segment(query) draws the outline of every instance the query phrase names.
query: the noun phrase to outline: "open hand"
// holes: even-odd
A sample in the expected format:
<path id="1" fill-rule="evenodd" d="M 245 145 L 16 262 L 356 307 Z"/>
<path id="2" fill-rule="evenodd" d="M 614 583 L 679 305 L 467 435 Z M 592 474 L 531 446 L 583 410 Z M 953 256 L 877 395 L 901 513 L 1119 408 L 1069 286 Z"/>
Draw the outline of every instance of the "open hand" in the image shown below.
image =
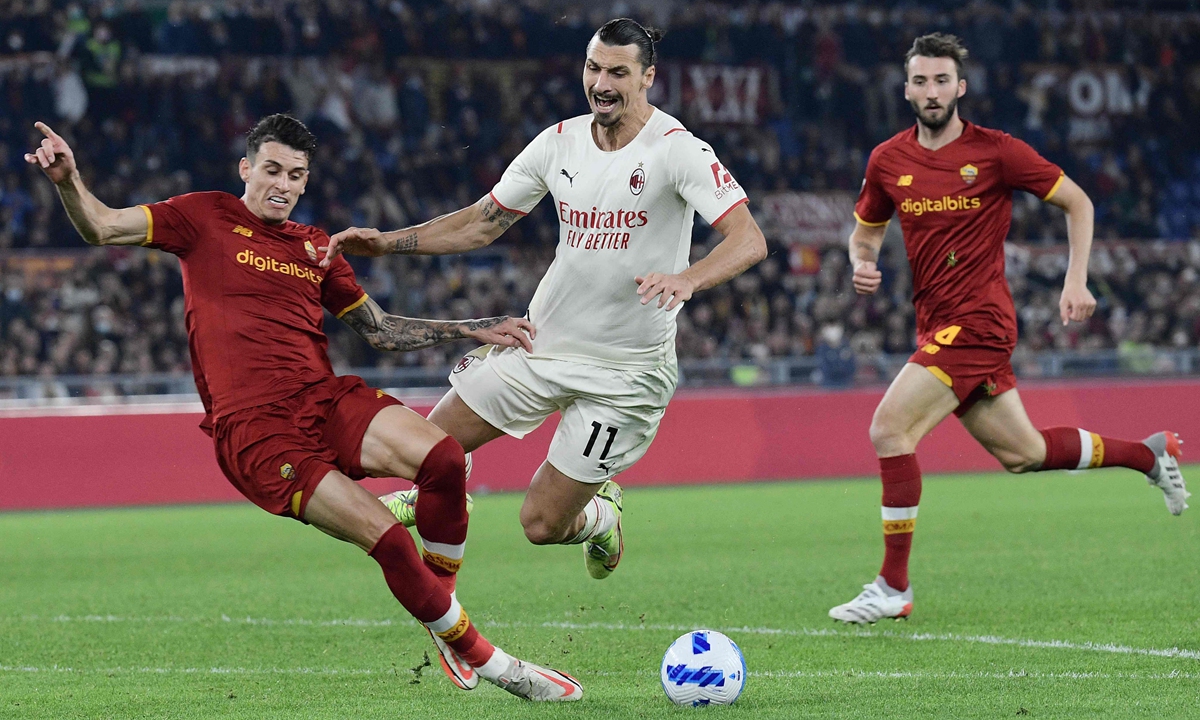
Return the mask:
<path id="1" fill-rule="evenodd" d="M 643 276 L 638 276 L 633 279 L 639 284 L 637 294 L 642 296 L 641 304 L 645 305 L 658 297 L 657 307 L 672 310 L 681 303 L 691 299 L 695 288 L 694 282 L 682 274 L 666 274 L 653 272 Z"/>
<path id="2" fill-rule="evenodd" d="M 38 165 L 49 179 L 56 184 L 68 180 L 76 171 L 76 165 L 73 152 L 65 140 L 44 123 L 39 121 L 33 126 L 45 136 L 35 152 L 24 154 L 24 160 L 31 165 Z"/>
<path id="3" fill-rule="evenodd" d="M 490 344 L 505 347 L 520 347 L 529 352 L 533 350 L 531 341 L 536 335 L 536 331 L 533 325 L 526 319 L 502 316 L 484 319 L 464 322 L 466 329 L 464 333 L 467 337 L 475 340 L 483 344 Z"/>
<path id="4" fill-rule="evenodd" d="M 328 268 L 333 260 L 339 255 L 344 253 L 354 255 L 375 257 L 388 254 L 392 249 L 379 229 L 351 227 L 332 236 L 328 245 L 321 246 L 317 249 L 326 253 L 318 265 L 323 268 Z"/>
<path id="5" fill-rule="evenodd" d="M 882 273 L 877 268 L 876 263 L 863 261 L 856 264 L 854 269 L 853 280 L 853 285 L 857 293 L 866 295 L 873 294 L 879 289 L 882 279 Z"/>

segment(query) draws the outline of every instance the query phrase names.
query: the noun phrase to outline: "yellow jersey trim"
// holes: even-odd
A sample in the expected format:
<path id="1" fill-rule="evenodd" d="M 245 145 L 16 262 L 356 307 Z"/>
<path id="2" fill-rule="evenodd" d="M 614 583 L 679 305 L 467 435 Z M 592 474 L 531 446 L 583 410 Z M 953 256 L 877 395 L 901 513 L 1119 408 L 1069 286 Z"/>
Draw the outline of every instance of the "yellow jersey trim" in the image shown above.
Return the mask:
<path id="1" fill-rule="evenodd" d="M 355 302 L 336 315 L 336 319 L 340 319 L 345 315 L 351 311 L 356 309 L 362 305 L 368 300 L 369 296 L 366 293 Z"/>
<path id="2" fill-rule="evenodd" d="M 859 216 L 856 211 L 853 214 L 855 218 L 858 223 L 868 227 L 880 227 L 888 225 L 890 222 L 890 218 L 882 222 L 870 222 L 866 221 Z"/>
<path id="3" fill-rule="evenodd" d="M 930 365 L 931 366 L 923 366 L 943 383 L 948 387 L 953 388 L 953 380 L 948 374 L 939 367 Z"/>
<path id="4" fill-rule="evenodd" d="M 153 233 L 154 225 L 152 213 L 148 206 L 144 205 L 138 205 L 144 212 L 147 218 L 148 226 L 145 240 L 139 245 L 144 246 L 149 245 L 153 240 Z"/>
<path id="5" fill-rule="evenodd" d="M 1044 201 L 1048 201 L 1056 194 L 1066 177 L 1064 172 L 1058 179 L 1047 194 L 1041 199 Z"/>

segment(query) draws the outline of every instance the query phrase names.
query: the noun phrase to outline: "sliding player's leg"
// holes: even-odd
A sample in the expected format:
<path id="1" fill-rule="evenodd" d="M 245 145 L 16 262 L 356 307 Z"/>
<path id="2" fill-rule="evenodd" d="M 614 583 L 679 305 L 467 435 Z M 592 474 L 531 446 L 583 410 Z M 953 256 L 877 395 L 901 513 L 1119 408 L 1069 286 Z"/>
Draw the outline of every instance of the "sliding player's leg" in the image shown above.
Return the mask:
<path id="1" fill-rule="evenodd" d="M 331 469 L 317 485 L 302 510 L 304 520 L 334 537 L 346 539 L 364 549 L 380 564 L 389 588 L 400 603 L 437 638 L 454 651 L 455 655 L 485 679 L 517 696 L 532 700 L 551 701 L 576 700 L 582 698 L 582 689 L 578 682 L 566 674 L 517 660 L 491 645 L 475 628 L 457 601 L 422 560 L 409 533 L 375 497 L 340 472 Z"/>
<path id="2" fill-rule="evenodd" d="M 915 452 L 918 442 L 958 406 L 960 400 L 941 376 L 918 364 L 908 363 L 901 371 L 888 389 L 876 410 L 870 429 L 870 437 L 879 460 L 883 490 L 881 510 L 885 550 L 884 559 L 878 578 L 865 585 L 857 598 L 829 610 L 830 617 L 846 622 L 869 623 L 880 619 L 907 617 L 912 611 L 912 591 L 908 578 L 908 564 L 921 490 L 921 475 Z"/>
<path id="3" fill-rule="evenodd" d="M 1180 442 L 1172 432 L 1159 432 L 1140 442 L 1109 438 L 1084 429 L 1072 427 L 1054 427 L 1037 430 L 1029 419 L 1017 391 L 1013 389 L 993 397 L 981 398 L 960 418 L 965 428 L 1010 472 L 1016 473 L 1060 469 L 1084 469 L 1115 466 L 1131 468 L 1146 475 L 1149 483 L 1161 489 L 1170 513 L 1177 515 L 1187 508 L 1186 500 L 1189 495 L 1179 469 Z"/>

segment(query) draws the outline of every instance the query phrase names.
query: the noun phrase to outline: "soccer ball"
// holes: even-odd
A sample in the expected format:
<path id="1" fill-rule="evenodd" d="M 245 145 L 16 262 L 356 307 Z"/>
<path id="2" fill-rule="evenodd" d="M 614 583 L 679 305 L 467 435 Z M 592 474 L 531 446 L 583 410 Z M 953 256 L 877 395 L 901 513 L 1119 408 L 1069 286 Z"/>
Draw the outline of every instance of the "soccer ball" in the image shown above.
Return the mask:
<path id="1" fill-rule="evenodd" d="M 731 704 L 738 698 L 744 688 L 746 676 L 746 664 L 740 648 L 731 640 L 720 632 L 709 630 L 697 630 L 679 637 L 667 650 L 663 658 L 660 675 L 664 692 L 670 700 L 679 705 L 703 706 Z"/>

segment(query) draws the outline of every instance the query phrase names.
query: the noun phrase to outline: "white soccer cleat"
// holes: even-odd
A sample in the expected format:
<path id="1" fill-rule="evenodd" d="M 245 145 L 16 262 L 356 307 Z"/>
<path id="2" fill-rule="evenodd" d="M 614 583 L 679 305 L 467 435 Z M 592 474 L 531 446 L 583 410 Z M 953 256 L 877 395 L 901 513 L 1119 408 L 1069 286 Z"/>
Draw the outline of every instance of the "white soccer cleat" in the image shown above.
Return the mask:
<path id="1" fill-rule="evenodd" d="M 450 680 L 461 690 L 472 690 L 478 686 L 480 677 L 477 671 L 466 662 L 456 651 L 443 641 L 434 633 L 426 627 L 439 653 L 439 659 L 442 669 Z"/>
<path id="2" fill-rule="evenodd" d="M 858 596 L 849 602 L 830 609 L 829 616 L 836 621 L 859 624 L 874 623 L 884 618 L 907 619 L 913 608 L 913 592 L 911 584 L 906 590 L 898 594 L 889 594 L 885 583 L 880 577 L 874 582 L 864 585 L 863 590 Z"/>
<path id="3" fill-rule="evenodd" d="M 511 694 L 531 701 L 544 702 L 560 702 L 580 700 L 583 696 L 583 690 L 581 684 L 571 676 L 564 673 L 512 658 L 510 665 L 493 683 Z"/>
<path id="4" fill-rule="evenodd" d="M 1179 515 L 1189 507 L 1186 501 L 1190 494 L 1187 490 L 1179 465 L 1179 459 L 1182 454 L 1180 446 L 1182 442 L 1175 433 L 1165 431 L 1154 434 L 1142 442 L 1154 452 L 1156 459 L 1155 467 L 1147 475 L 1148 483 L 1163 490 L 1166 506 L 1172 515 Z"/>

